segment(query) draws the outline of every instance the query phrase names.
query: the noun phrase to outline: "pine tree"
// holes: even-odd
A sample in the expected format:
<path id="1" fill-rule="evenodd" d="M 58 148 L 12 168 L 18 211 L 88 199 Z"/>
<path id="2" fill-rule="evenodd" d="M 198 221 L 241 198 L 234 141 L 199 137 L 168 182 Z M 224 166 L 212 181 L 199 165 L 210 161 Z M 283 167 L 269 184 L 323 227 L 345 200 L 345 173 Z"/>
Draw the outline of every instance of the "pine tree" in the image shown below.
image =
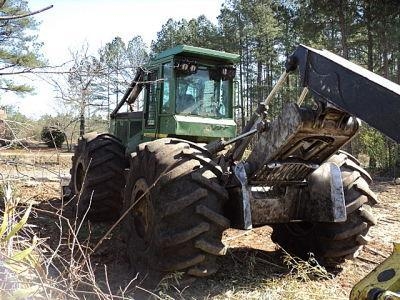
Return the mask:
<path id="1" fill-rule="evenodd" d="M 23 18 L 9 19 L 0 19 L 0 89 L 4 91 L 9 91 L 21 93 L 31 92 L 33 88 L 26 84 L 17 84 L 14 79 L 16 74 L 27 73 L 36 68 L 42 66 L 44 60 L 39 51 L 41 44 L 36 42 L 37 36 L 32 33 L 37 29 L 37 23 L 32 16 Z M 0 9 L 0 16 L 16 16 L 30 13 L 29 12 L 27 1 L 19 0 L 10 0 L 4 2 Z"/>

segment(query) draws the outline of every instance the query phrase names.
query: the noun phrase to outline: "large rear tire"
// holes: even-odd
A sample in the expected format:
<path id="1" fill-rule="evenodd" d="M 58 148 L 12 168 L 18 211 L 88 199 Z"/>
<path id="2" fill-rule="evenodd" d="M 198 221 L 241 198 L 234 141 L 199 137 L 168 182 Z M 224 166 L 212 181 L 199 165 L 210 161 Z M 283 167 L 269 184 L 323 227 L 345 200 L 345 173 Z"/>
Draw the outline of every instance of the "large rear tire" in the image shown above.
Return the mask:
<path id="1" fill-rule="evenodd" d="M 272 240 L 290 253 L 301 257 L 306 258 L 309 253 L 313 253 L 322 262 L 329 264 L 334 264 L 342 262 L 346 258 L 351 258 L 357 256 L 362 246 L 368 243 L 367 234 L 371 226 L 375 225 L 377 221 L 371 211 L 371 206 L 377 203 L 377 196 L 368 188 L 372 178 L 359 164 L 355 158 L 344 152 L 338 152 L 340 153 L 332 156 L 328 161 L 336 163 L 340 168 L 343 182 L 347 216 L 346 222 L 334 223 L 313 223 L 303 222 L 297 223 L 277 224 L 273 225 Z"/>
<path id="2" fill-rule="evenodd" d="M 71 179 L 70 187 L 72 194 L 77 201 L 77 214 L 79 218 L 83 218 L 86 214 L 86 218 L 92 221 L 108 221 L 117 219 L 120 213 L 122 206 L 122 195 L 125 182 L 124 177 L 124 170 L 127 164 L 125 157 L 125 148 L 117 138 L 109 134 L 104 134 L 90 133 L 79 139 L 74 155 L 72 158 Z"/>
<path id="3" fill-rule="evenodd" d="M 216 256 L 225 254 L 226 249 L 221 241 L 222 233 L 230 224 L 229 220 L 222 215 L 222 207 L 228 196 L 227 191 L 219 184 L 220 168 L 210 160 L 205 151 L 195 145 L 188 142 L 176 139 L 162 139 L 155 141 L 138 145 L 137 153 L 133 153 L 130 162 L 130 171 L 124 197 L 124 211 L 129 210 L 124 222 L 124 232 L 127 236 L 128 256 L 132 265 L 139 272 L 172 272 L 179 271 L 190 277 L 202 277 L 211 275 L 217 271 Z"/>

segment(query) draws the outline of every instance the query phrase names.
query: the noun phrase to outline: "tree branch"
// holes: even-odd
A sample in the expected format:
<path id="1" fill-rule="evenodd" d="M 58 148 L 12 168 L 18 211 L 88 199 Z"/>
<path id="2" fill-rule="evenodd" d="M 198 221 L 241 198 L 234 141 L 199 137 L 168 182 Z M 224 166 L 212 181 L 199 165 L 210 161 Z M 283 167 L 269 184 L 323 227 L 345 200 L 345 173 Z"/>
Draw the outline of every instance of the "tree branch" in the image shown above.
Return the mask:
<path id="1" fill-rule="evenodd" d="M 42 12 L 52 8 L 53 6 L 53 4 L 42 9 L 32 12 L 24 14 L 19 15 L 7 16 L 0 16 L 0 21 L 9 20 L 17 19 L 31 16 Z M 3 4 L 4 6 L 4 3 Z"/>
<path id="2" fill-rule="evenodd" d="M 6 72 L 0 72 L 0 76 L 15 75 L 30 73 L 32 73 L 32 70 L 35 68 L 28 68 L 20 71 Z"/>

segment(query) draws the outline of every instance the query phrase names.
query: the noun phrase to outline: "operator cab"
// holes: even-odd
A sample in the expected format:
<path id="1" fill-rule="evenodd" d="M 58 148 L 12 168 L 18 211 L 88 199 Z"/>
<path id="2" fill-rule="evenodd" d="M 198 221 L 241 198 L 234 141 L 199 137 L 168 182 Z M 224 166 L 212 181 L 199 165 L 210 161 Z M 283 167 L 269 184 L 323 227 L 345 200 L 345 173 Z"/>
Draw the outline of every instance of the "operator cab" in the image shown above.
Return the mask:
<path id="1" fill-rule="evenodd" d="M 176 78 L 175 79 L 176 84 L 175 93 L 176 98 L 175 113 L 182 115 L 194 115 L 203 117 L 220 118 L 227 118 L 231 117 L 231 111 L 228 107 L 230 103 L 232 89 L 231 88 L 232 80 L 235 75 L 235 68 L 232 66 L 225 66 L 223 70 L 214 68 L 214 66 L 198 65 L 196 61 L 190 61 L 183 60 L 176 61 L 174 66 Z M 170 110 L 168 106 L 169 101 L 168 97 L 163 98 L 162 112 L 166 112 Z M 169 89 L 164 82 L 164 90 Z M 222 72 L 228 74 L 223 77 Z"/>
<path id="2" fill-rule="evenodd" d="M 233 82 L 236 71 L 234 64 L 240 56 L 234 54 L 196 47 L 181 45 L 165 51 L 159 54 L 145 67 L 139 69 L 138 73 L 119 104 L 111 115 L 111 131 L 127 145 L 130 150 L 135 148 L 139 143 L 164 137 L 178 137 L 195 142 L 207 142 L 219 138 L 230 138 L 236 135 L 236 125 L 233 119 L 233 97 L 234 93 Z M 127 102 L 129 112 L 119 113 L 118 110 Z M 137 103 L 140 90 L 144 90 L 143 103 Z"/>

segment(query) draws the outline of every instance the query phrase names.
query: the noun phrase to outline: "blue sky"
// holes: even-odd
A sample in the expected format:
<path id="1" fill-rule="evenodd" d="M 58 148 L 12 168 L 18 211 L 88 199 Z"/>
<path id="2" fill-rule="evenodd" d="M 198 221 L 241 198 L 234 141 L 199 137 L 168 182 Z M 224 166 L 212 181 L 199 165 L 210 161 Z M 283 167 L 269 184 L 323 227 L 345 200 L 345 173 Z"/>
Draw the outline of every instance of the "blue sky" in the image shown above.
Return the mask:
<path id="1" fill-rule="evenodd" d="M 195 18 L 202 14 L 206 15 L 212 22 L 216 22 L 223 0 L 84 0 L 52 0 L 30 0 L 29 5 L 32 11 L 37 10 L 52 4 L 53 8 L 36 16 L 37 20 L 41 22 L 39 29 L 39 40 L 44 43 L 42 51 L 51 64 L 58 64 L 68 60 L 70 50 L 78 49 L 87 42 L 92 52 L 96 52 L 99 47 L 112 40 L 115 36 L 119 36 L 126 42 L 136 35 L 140 35 L 149 47 L 151 40 L 156 39 L 157 33 L 168 19 Z M 1 104 L 16 103 L 22 113 L 32 117 L 38 117 L 43 114 L 56 111 L 56 105 L 53 100 L 54 95 L 50 86 L 42 82 L 34 81 L 37 90 L 35 95 L 28 95 L 23 97 L 16 97 L 10 94 L 1 95 Z"/>

